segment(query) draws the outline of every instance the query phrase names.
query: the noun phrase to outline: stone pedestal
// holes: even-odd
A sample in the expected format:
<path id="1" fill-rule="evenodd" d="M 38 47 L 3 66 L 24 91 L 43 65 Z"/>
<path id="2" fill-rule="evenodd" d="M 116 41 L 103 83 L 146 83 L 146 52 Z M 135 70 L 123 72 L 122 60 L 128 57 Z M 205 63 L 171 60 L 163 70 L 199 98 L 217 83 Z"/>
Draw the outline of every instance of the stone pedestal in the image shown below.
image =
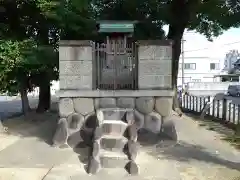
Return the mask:
<path id="1" fill-rule="evenodd" d="M 173 93 L 171 79 L 172 72 L 171 61 L 171 43 L 167 41 L 139 41 L 138 58 L 139 58 L 138 71 L 138 90 L 126 90 L 116 91 L 94 90 L 96 81 L 95 64 L 92 44 L 88 41 L 61 41 L 59 49 L 60 91 L 56 94 L 60 97 L 59 106 L 59 119 L 57 129 L 53 139 L 53 145 L 59 147 L 68 147 L 71 141 L 71 147 L 75 146 L 81 141 L 85 141 L 88 145 L 92 147 L 92 153 L 89 159 L 88 173 L 95 174 L 103 167 L 116 167 L 117 164 L 125 168 L 131 174 L 137 174 L 139 170 L 135 161 L 137 156 L 138 146 L 137 142 L 140 129 L 145 129 L 155 134 L 159 134 L 162 130 L 163 120 L 166 120 L 171 114 Z M 166 126 L 165 130 L 169 129 L 173 129 Z"/>

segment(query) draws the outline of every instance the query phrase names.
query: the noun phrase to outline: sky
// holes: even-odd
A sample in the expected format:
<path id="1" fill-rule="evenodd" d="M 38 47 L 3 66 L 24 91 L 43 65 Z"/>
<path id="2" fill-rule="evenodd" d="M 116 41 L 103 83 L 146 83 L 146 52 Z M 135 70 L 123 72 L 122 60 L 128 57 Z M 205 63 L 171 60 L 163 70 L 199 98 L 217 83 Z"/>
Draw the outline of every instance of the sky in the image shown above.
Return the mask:
<path id="1" fill-rule="evenodd" d="M 234 49 L 238 50 L 240 53 L 240 28 L 233 28 L 226 31 L 223 34 L 216 38 L 214 38 L 213 42 L 209 42 L 204 35 L 202 35 L 198 33 L 192 32 L 194 31 L 190 32 L 189 31 L 185 32 L 184 37 L 185 41 L 184 46 L 185 57 L 204 57 L 215 58 L 219 58 L 224 60 L 224 58 L 227 52 Z M 167 32 L 168 28 L 167 26 L 163 29 Z"/>

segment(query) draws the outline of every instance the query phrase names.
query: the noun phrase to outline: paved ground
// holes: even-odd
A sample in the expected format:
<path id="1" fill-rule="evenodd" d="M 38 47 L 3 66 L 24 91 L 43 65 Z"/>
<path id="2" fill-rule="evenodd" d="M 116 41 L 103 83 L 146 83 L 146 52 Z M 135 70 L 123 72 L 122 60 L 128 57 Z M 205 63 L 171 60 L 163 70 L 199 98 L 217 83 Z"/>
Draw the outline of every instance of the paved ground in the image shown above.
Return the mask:
<path id="1" fill-rule="evenodd" d="M 17 114 L 21 113 L 21 107 L 22 109 L 21 101 L 19 97 L 6 97 L 0 96 L 0 119 L 5 120 L 6 118 L 15 114 Z M 37 105 L 38 100 L 36 98 L 30 97 L 29 98 L 29 103 L 31 107 L 31 108 L 35 108 Z"/>
<path id="2" fill-rule="evenodd" d="M 4 120 L 10 116 L 17 114 L 20 114 L 22 109 L 21 101 L 20 97 L 14 97 L 0 96 L 0 119 Z M 37 107 L 38 101 L 37 97 L 30 96 L 28 97 L 29 101 L 30 107 L 34 109 Z M 52 99 L 54 102 L 58 99 L 54 96 L 51 96 Z"/>
<path id="3" fill-rule="evenodd" d="M 141 142 L 141 149 L 137 159 L 137 162 L 140 168 L 140 176 L 128 176 L 124 169 L 114 168 L 101 170 L 98 175 L 93 176 L 87 175 L 84 169 L 84 163 L 86 159 L 87 148 L 82 148 L 74 151 L 70 149 L 64 150 L 53 148 L 49 145 L 56 125 L 57 114 L 49 113 L 43 116 L 32 115 L 32 119 L 37 120 L 36 122 L 24 121 L 20 118 L 16 118 L 12 120 L 5 121 L 4 125 L 9 128 L 9 134 L 1 135 L 0 138 L 0 180 L 69 180 L 77 180 L 81 179 L 88 180 L 112 179 L 119 180 L 177 180 L 234 180 L 234 178 L 240 177 L 240 152 L 233 148 L 226 142 L 220 140 L 222 136 L 213 131 L 206 130 L 207 127 L 199 126 L 197 122 L 187 117 L 179 118 L 175 116 L 172 117 L 176 125 L 179 141 L 175 147 L 164 149 L 160 148 L 157 143 L 152 141 L 152 137 L 144 138 L 148 140 Z"/>

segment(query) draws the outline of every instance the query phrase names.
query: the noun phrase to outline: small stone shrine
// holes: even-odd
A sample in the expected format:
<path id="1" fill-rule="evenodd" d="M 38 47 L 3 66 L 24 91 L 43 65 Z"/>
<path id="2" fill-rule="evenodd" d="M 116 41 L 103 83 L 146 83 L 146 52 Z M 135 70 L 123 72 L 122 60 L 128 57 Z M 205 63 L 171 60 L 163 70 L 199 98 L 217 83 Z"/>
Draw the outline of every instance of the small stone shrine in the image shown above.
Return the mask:
<path id="1" fill-rule="evenodd" d="M 171 115 L 173 91 L 171 79 L 172 73 L 171 60 L 172 62 L 172 46 L 171 41 L 161 40 L 140 40 L 135 42 L 132 37 L 134 30 L 135 22 L 111 21 L 100 21 L 98 24 L 98 32 L 106 37 L 98 42 L 86 41 L 60 41 L 59 50 L 60 88 L 58 94 L 60 98 L 59 105 L 59 118 L 57 130 L 53 138 L 53 145 L 60 147 L 73 147 L 81 141 L 88 141 L 91 151 L 89 158 L 88 173 L 96 174 L 102 168 L 116 167 L 116 160 L 120 166 L 127 168 L 130 174 L 137 174 L 139 168 L 135 161 L 137 156 L 138 146 L 137 142 L 138 138 L 139 130 L 144 129 L 156 134 L 160 134 L 162 123 Z M 75 137 L 75 143 L 71 142 Z"/>

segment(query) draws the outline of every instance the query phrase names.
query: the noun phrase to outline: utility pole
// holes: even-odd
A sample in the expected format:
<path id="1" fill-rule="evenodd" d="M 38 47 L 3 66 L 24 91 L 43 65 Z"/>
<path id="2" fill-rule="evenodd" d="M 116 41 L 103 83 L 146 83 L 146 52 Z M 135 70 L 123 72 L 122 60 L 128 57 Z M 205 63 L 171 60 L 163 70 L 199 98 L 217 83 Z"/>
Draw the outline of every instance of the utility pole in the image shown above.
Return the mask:
<path id="1" fill-rule="evenodd" d="M 182 38 L 181 44 L 182 48 L 181 46 L 182 61 L 182 66 L 181 68 L 182 72 L 181 70 L 182 74 L 182 90 L 184 87 L 184 44 L 185 40 L 183 39 Z"/>

